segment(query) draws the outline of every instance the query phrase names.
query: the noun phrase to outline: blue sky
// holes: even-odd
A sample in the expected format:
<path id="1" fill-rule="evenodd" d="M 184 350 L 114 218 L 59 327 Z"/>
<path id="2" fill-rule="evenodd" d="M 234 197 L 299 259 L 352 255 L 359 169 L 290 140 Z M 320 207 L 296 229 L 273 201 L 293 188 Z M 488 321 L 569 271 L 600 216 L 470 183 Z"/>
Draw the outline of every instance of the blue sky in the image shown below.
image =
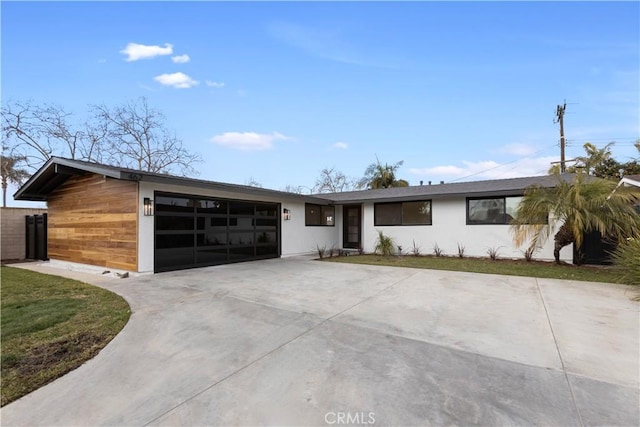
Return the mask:
<path id="1" fill-rule="evenodd" d="M 2 6 L 2 100 L 27 100 L 61 105 L 83 118 L 90 104 L 116 105 L 142 96 L 167 116 L 167 124 L 190 150 L 203 154 L 199 178 L 243 184 L 252 178 L 268 188 L 280 189 L 288 185 L 312 187 L 322 168 L 331 166 L 357 179 L 377 157 L 383 162 L 405 161 L 398 175 L 410 182 L 469 180 L 545 174 L 550 162 L 559 160 L 559 126 L 553 122 L 556 106 L 566 100 L 565 131 L 569 143 L 567 159 L 582 153 L 582 145 L 588 141 L 600 146 L 615 140 L 614 157 L 623 161 L 638 155 L 632 144 L 640 135 L 640 4 L 636 2 L 474 2 L 356 2 L 352 3 L 264 2 L 115 2 L 23 3 L 3 1 Z"/>

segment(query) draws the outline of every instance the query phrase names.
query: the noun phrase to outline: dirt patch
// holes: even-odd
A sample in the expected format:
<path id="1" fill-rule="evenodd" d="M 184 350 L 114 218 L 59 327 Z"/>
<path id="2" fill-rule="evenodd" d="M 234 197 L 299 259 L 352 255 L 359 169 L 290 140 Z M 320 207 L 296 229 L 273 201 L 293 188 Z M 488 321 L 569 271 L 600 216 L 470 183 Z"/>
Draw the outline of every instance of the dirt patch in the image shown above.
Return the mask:
<path id="1" fill-rule="evenodd" d="M 95 356 L 100 350 L 108 339 L 107 337 L 89 333 L 82 333 L 72 337 L 48 343 L 34 348 L 24 357 L 19 360 L 15 367 L 19 375 L 24 376 L 30 376 L 56 365 L 66 364 L 80 358 L 86 360 Z M 75 369 L 75 365 L 59 375 L 62 375 L 70 370 Z"/>

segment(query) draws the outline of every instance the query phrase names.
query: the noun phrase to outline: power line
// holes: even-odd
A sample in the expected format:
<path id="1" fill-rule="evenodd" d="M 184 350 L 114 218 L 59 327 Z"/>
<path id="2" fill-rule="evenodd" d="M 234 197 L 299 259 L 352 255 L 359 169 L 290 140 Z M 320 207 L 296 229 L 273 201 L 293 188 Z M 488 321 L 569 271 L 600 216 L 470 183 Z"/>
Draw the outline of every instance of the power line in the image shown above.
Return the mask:
<path id="1" fill-rule="evenodd" d="M 489 171 L 493 170 L 515 163 L 520 162 L 526 159 L 526 158 L 515 159 L 515 160 L 492 167 L 475 173 L 457 178 L 448 182 L 454 182 L 471 177 L 482 174 Z M 556 147 L 555 142 L 553 145 L 543 148 L 537 151 L 530 154 L 529 156 L 533 156 L 550 149 Z M 516 167 L 512 168 L 513 169 Z"/>
<path id="2" fill-rule="evenodd" d="M 629 136 L 625 137 L 613 137 L 593 138 L 587 138 L 585 139 L 591 141 L 600 140 L 614 140 L 618 139 L 622 140 L 631 139 L 636 139 L 640 138 L 640 136 Z"/>
<path id="3" fill-rule="evenodd" d="M 503 163 L 493 167 L 477 172 L 454 179 L 448 182 L 455 182 L 482 174 L 496 169 L 516 163 L 526 160 L 526 158 L 521 158 L 509 162 Z M 633 146 L 638 138 L 632 137 L 628 137 L 626 138 L 609 138 L 593 139 L 589 139 L 589 141 L 605 140 L 618 139 L 627 139 L 632 140 L 635 142 L 627 143 L 620 143 L 616 142 L 616 146 Z M 528 155 L 527 157 L 534 156 L 550 149 L 559 146 L 555 142 L 554 144 L 534 152 Z M 561 159 L 560 163 L 564 166 L 566 162 L 572 161 L 576 159 L 569 160 Z M 536 173 L 546 173 L 548 170 L 541 170 Z M 567 145 L 566 142 L 576 140 L 565 140 L 565 146 Z M 514 167 L 507 170 L 516 169 Z"/>

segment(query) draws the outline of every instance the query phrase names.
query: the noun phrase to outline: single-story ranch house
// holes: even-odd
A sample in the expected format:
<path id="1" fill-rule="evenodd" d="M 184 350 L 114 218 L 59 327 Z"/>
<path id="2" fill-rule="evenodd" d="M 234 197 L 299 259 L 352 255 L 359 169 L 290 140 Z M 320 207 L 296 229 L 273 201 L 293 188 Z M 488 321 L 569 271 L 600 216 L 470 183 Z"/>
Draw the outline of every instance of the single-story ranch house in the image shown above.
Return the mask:
<path id="1" fill-rule="evenodd" d="M 435 244 L 449 255 L 456 255 L 458 245 L 464 246 L 466 256 L 486 256 L 490 248 L 498 249 L 500 257 L 523 258 L 522 248 L 515 248 L 508 224 L 526 187 L 534 184 L 550 187 L 556 182 L 554 177 L 548 176 L 428 185 L 326 194 L 304 195 L 247 186 L 179 177 L 54 157 L 38 170 L 15 194 L 15 200 L 46 201 L 48 206 L 48 255 L 53 263 L 72 263 L 141 273 L 156 272 L 284 256 L 313 253 L 319 247 L 373 251 L 379 230 L 391 236 L 404 252 L 409 252 L 415 243 L 424 255 L 432 252 Z M 553 260 L 553 239 L 535 253 L 537 259 Z M 561 258 L 571 262 L 574 248 L 568 247 L 561 251 Z M 561 179 L 572 179 L 569 174 Z"/>

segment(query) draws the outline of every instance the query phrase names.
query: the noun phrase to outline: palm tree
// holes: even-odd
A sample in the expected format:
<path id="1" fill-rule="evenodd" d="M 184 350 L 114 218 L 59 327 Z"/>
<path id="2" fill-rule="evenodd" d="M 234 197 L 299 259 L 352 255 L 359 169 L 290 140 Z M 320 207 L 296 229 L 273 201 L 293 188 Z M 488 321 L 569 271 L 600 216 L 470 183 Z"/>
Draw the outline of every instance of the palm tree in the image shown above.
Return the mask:
<path id="1" fill-rule="evenodd" d="M 577 162 L 576 167 L 584 168 L 586 173 L 589 175 L 593 175 L 597 167 L 605 164 L 608 160 L 612 160 L 611 155 L 611 148 L 616 142 L 611 142 L 604 146 L 603 148 L 599 149 L 594 145 L 588 142 L 583 145 L 586 155 L 586 156 L 575 157 Z"/>
<path id="2" fill-rule="evenodd" d="M 603 237 L 618 240 L 632 236 L 640 227 L 640 217 L 633 208 L 633 204 L 640 199 L 640 192 L 634 187 L 616 187 L 616 183 L 612 181 L 589 177 L 585 174 L 576 174 L 571 182 L 562 180 L 558 174 L 558 184 L 552 188 L 533 186 L 527 189 L 518 207 L 516 217 L 510 224 L 516 246 L 521 246 L 530 239 L 530 248 L 538 248 L 547 240 L 557 225 L 561 224 L 554 236 L 554 255 L 556 262 L 560 264 L 560 249 L 574 242 L 579 249 L 582 244 L 584 232 L 599 231 Z"/>
<path id="3" fill-rule="evenodd" d="M 3 200 L 3 207 L 6 207 L 6 193 L 8 184 L 12 183 L 20 185 L 31 175 L 26 170 L 18 168 L 19 163 L 25 161 L 26 157 L 16 156 L 8 156 L 0 155 L 0 172 Z"/>
<path id="4" fill-rule="evenodd" d="M 401 179 L 396 179 L 395 173 L 403 163 L 403 161 L 398 162 L 392 166 L 385 163 L 383 166 L 377 158 L 376 163 L 373 163 L 366 168 L 364 177 L 358 182 L 358 187 L 361 188 L 375 189 L 399 187 L 406 187 L 409 185 L 408 181 Z"/>

